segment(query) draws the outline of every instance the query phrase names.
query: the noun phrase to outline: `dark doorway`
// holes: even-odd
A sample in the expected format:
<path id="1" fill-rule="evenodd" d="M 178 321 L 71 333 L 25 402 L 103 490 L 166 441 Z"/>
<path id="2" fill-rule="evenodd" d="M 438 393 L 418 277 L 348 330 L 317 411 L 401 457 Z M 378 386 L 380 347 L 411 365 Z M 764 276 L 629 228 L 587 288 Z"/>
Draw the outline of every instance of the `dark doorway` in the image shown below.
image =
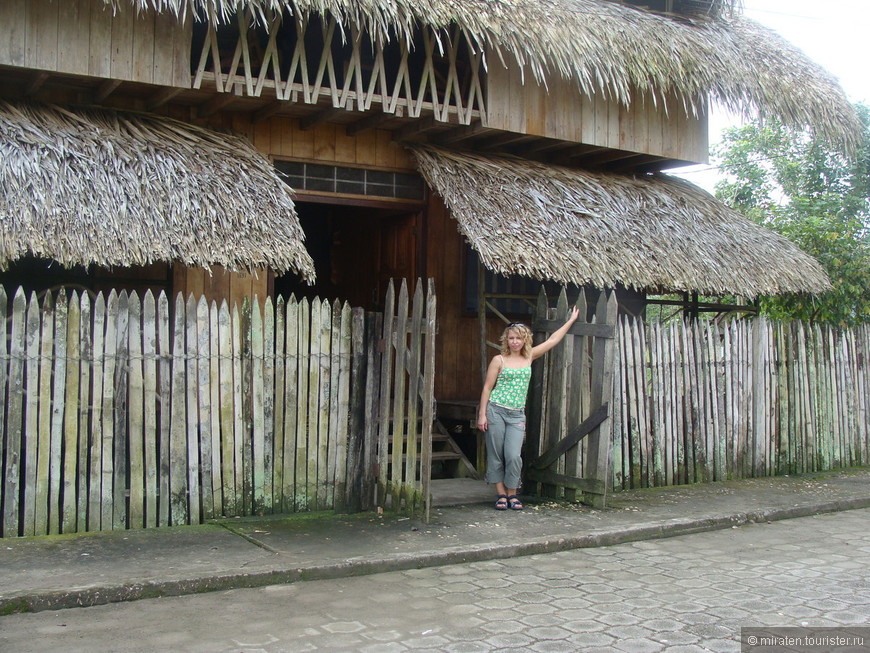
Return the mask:
<path id="1" fill-rule="evenodd" d="M 274 288 L 276 295 L 314 298 L 347 300 L 351 305 L 373 310 L 380 309 L 389 278 L 407 278 L 411 280 L 421 275 L 420 230 L 421 212 L 403 207 L 363 207 L 298 201 L 295 205 L 305 234 L 305 246 L 314 260 L 316 275 L 315 286 L 302 284 L 295 275 L 276 276 Z"/>

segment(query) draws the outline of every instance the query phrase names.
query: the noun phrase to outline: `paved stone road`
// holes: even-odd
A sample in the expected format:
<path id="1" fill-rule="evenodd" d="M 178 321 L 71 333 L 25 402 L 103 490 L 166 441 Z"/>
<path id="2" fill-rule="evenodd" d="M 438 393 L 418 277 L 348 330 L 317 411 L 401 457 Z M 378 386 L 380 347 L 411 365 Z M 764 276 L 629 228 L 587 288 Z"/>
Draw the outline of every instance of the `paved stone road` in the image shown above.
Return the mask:
<path id="1" fill-rule="evenodd" d="M 839 626 L 870 625 L 870 509 L 839 513 L 603 548 L 360 577 L 129 603 L 0 618 L 0 652 L 148 651 L 233 652 L 369 651 L 376 653 L 415 651 L 475 652 L 480 651 L 625 651 L 630 652 L 739 651 L 740 626 Z"/>

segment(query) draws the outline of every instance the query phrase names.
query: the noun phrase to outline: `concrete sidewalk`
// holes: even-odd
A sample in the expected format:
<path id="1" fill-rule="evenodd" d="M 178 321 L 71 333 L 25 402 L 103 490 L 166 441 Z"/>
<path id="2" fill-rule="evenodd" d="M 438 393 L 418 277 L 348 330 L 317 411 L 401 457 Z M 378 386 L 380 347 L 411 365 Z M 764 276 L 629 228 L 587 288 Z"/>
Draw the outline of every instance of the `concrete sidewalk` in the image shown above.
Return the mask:
<path id="1" fill-rule="evenodd" d="M 94 605 L 118 601 L 338 577 L 608 545 L 850 509 L 870 507 L 870 468 L 846 471 L 623 492 L 612 495 L 603 511 L 572 504 L 527 499 L 525 511 L 494 511 L 492 491 L 481 482 L 462 479 L 435 482 L 434 505 L 430 524 L 390 514 L 333 515 L 325 514 L 229 519 L 198 526 L 0 540 L 0 614 Z"/>

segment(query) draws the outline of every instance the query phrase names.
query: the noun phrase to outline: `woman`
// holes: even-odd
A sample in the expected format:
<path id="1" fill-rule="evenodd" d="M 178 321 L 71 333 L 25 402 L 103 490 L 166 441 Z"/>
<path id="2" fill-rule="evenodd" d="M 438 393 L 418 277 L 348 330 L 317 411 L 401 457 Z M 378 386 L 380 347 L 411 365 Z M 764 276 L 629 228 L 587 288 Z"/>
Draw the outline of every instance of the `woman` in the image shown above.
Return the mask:
<path id="1" fill-rule="evenodd" d="M 531 371 L 531 363 L 557 345 L 564 337 L 579 315 L 578 309 L 573 307 L 568 320 L 543 343 L 533 347 L 531 329 L 520 323 L 508 324 L 500 339 L 501 353 L 493 357 L 488 367 L 479 405 L 478 428 L 486 434 L 487 461 L 486 482 L 495 484 L 497 495 L 496 510 L 522 510 L 524 506 L 517 495 L 522 465 L 521 451 L 525 433 L 525 406 Z"/>

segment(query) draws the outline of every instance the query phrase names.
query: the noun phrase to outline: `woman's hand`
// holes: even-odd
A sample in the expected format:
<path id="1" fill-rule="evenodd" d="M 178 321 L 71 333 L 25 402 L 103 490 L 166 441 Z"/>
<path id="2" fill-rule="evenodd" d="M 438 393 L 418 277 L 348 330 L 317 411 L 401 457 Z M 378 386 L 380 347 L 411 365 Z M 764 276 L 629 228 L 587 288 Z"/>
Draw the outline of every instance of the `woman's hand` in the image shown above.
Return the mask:
<path id="1" fill-rule="evenodd" d="M 477 423 L 478 429 L 481 431 L 487 431 L 488 427 L 488 421 L 485 415 L 484 417 L 479 417 Z"/>
<path id="2" fill-rule="evenodd" d="M 572 307 L 569 317 L 566 323 L 571 324 L 576 321 L 579 317 L 579 310 L 576 305 Z"/>

